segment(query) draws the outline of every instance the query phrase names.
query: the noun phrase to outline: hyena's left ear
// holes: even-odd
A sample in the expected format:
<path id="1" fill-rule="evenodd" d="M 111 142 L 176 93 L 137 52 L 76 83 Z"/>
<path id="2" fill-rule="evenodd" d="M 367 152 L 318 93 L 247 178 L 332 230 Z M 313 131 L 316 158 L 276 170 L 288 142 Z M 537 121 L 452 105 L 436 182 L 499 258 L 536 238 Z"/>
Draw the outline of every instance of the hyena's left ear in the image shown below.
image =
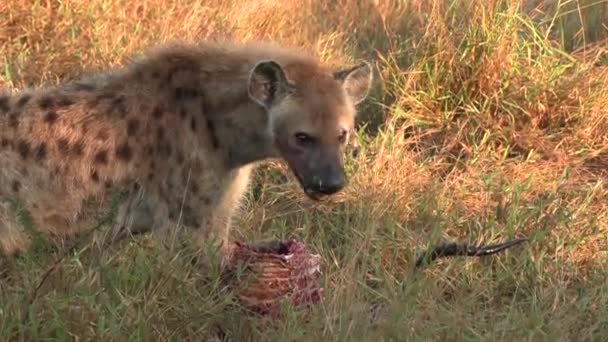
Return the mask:
<path id="1" fill-rule="evenodd" d="M 371 65 L 367 61 L 363 61 L 355 66 L 334 72 L 334 77 L 337 81 L 341 82 L 348 96 L 350 97 L 354 104 L 357 104 L 364 100 L 367 96 L 371 87 L 373 76 Z"/>
<path id="2" fill-rule="evenodd" d="M 278 63 L 270 60 L 259 62 L 254 66 L 250 74 L 248 82 L 248 93 L 251 98 L 266 108 L 269 109 L 276 100 L 287 92 L 289 88 L 289 84 L 283 69 Z"/>

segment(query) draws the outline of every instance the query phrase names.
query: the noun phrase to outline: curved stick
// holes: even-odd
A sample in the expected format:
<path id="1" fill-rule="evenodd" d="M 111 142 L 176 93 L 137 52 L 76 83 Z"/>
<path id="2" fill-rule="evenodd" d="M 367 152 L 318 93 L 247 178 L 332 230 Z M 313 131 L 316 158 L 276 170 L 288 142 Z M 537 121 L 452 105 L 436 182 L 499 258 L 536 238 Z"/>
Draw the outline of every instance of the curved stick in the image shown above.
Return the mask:
<path id="1" fill-rule="evenodd" d="M 519 244 L 528 240 L 528 238 L 521 238 L 519 239 L 511 240 L 503 243 L 485 246 L 474 246 L 463 243 L 455 243 L 453 242 L 443 243 L 430 250 L 428 250 L 418 256 L 416 260 L 415 268 L 420 268 L 424 263 L 429 263 L 436 259 L 443 257 L 460 256 L 475 256 L 479 257 L 494 254 L 502 251 Z"/>

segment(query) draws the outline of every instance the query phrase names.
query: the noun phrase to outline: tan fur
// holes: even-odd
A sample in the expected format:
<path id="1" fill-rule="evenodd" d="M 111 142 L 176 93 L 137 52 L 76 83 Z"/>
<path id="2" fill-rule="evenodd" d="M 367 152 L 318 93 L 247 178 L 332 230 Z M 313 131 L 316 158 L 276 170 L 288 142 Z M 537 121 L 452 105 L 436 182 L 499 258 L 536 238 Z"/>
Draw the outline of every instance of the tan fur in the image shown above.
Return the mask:
<path id="1" fill-rule="evenodd" d="M 132 197 L 120 210 L 118 222 L 124 222 L 133 230 L 163 228 L 171 229 L 179 224 L 199 229 L 201 239 L 217 238 L 223 242 L 228 240 L 230 223 L 236 206 L 246 190 L 253 163 L 282 155 L 276 144 L 286 143 L 278 132 L 282 130 L 291 132 L 299 126 L 333 136 L 336 124 L 351 130 L 354 118 L 354 104 L 348 101 L 344 88 L 334 80 L 331 72 L 300 52 L 259 43 L 244 45 L 207 43 L 198 45 L 174 44 L 151 50 L 125 67 L 57 87 L 0 96 L 0 252 L 11 254 L 28 247 L 29 241 L 8 208 L 10 200 L 17 199 L 29 211 L 39 231 L 61 238 L 73 235 L 86 225 L 84 201 L 103 202 L 111 189 L 134 189 Z M 266 109 L 249 96 L 248 83 L 253 68 L 262 60 L 274 60 L 282 66 L 295 92 L 279 104 L 272 117 Z"/>

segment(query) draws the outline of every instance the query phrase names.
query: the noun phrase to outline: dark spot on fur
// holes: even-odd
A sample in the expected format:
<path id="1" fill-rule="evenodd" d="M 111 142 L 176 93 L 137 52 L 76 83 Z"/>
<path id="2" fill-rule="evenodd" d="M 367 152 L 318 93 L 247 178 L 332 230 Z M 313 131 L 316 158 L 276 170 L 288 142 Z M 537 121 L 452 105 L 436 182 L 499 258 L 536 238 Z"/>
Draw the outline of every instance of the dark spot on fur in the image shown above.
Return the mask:
<path id="1" fill-rule="evenodd" d="M 103 150 L 98 152 L 97 152 L 94 157 L 94 162 L 98 164 L 107 164 L 108 162 L 108 155 L 107 151 Z"/>
<path id="2" fill-rule="evenodd" d="M 69 154 L 69 144 L 66 138 L 61 138 L 57 140 L 57 146 L 61 154 L 65 156 Z"/>
<path id="3" fill-rule="evenodd" d="M 2 146 L 4 148 L 9 147 L 7 146 L 11 143 L 10 142 L 7 138 L 2 138 L 0 141 L 0 146 Z"/>
<path id="4" fill-rule="evenodd" d="M 233 129 L 234 129 L 238 126 L 233 118 L 225 118 L 227 119 L 223 121 L 224 126 L 232 130 Z"/>
<path id="5" fill-rule="evenodd" d="M 21 96 L 17 102 L 17 107 L 21 108 L 22 107 L 26 105 L 32 97 L 31 94 L 25 94 Z"/>
<path id="6" fill-rule="evenodd" d="M 207 119 L 207 128 L 208 132 L 212 145 L 214 149 L 219 149 L 219 141 L 216 134 L 215 129 L 214 123 L 211 120 Z"/>
<path id="7" fill-rule="evenodd" d="M 204 94 L 202 94 L 201 107 L 201 111 L 202 109 L 203 114 L 207 114 L 210 113 L 210 106 Z"/>
<path id="8" fill-rule="evenodd" d="M 190 228 L 197 229 L 198 229 L 201 227 L 199 219 L 193 216 L 191 212 L 189 212 L 189 216 L 184 215 L 184 225 Z"/>
<path id="9" fill-rule="evenodd" d="M 193 88 L 177 87 L 175 89 L 175 96 L 176 100 L 180 100 L 184 99 L 197 97 L 199 95 L 197 90 Z"/>
<path id="10" fill-rule="evenodd" d="M 17 192 L 19 191 L 21 187 L 21 183 L 19 181 L 15 180 L 12 183 L 12 188 L 13 192 Z"/>
<path id="11" fill-rule="evenodd" d="M 186 90 L 182 87 L 176 87 L 174 91 L 174 95 L 177 101 L 184 99 L 186 96 L 185 94 Z"/>
<path id="12" fill-rule="evenodd" d="M 152 114 L 153 118 L 158 119 L 160 119 L 163 115 L 163 110 L 160 106 L 156 106 L 153 111 Z"/>
<path id="13" fill-rule="evenodd" d="M 211 204 L 211 199 L 207 197 L 202 197 L 202 200 L 204 204 L 205 205 L 207 206 Z"/>
<path id="14" fill-rule="evenodd" d="M 115 95 L 110 92 L 104 92 L 100 94 L 98 94 L 95 98 L 95 100 L 99 102 L 106 100 L 113 99 Z"/>
<path id="15" fill-rule="evenodd" d="M 20 140 L 17 146 L 17 149 L 20 155 L 23 159 L 27 159 L 30 153 L 30 146 L 26 141 L 22 140 Z"/>
<path id="16" fill-rule="evenodd" d="M 157 128 L 156 135 L 157 141 L 161 142 L 164 138 L 164 127 L 160 126 L 158 127 Z"/>
<path id="17" fill-rule="evenodd" d="M 102 93 L 97 95 L 92 99 L 88 102 L 89 107 L 94 108 L 98 106 L 102 101 L 109 100 L 114 98 L 113 94 L 109 92 L 104 92 Z"/>
<path id="18" fill-rule="evenodd" d="M 115 113 L 116 113 L 122 118 L 126 117 L 127 113 L 127 109 L 124 96 L 119 96 L 112 101 L 112 107 Z"/>
<path id="19" fill-rule="evenodd" d="M 185 205 L 182 209 L 183 217 L 184 221 L 184 225 L 191 228 L 199 228 L 200 226 L 200 222 L 193 214 L 192 216 L 193 209 L 189 206 Z"/>
<path id="20" fill-rule="evenodd" d="M 175 218 L 176 217 L 174 212 L 173 211 L 169 212 L 169 216 L 168 214 L 169 219 L 174 220 Z"/>
<path id="21" fill-rule="evenodd" d="M 158 152 L 162 155 L 166 157 L 170 157 L 173 151 L 171 145 L 168 143 L 162 143 L 162 142 L 158 144 Z"/>
<path id="22" fill-rule="evenodd" d="M 191 172 L 192 171 L 187 168 L 181 168 L 181 179 L 182 179 L 184 183 L 183 182 L 184 186 L 186 184 L 185 182 L 189 177 L 189 175 Z"/>
<path id="23" fill-rule="evenodd" d="M 192 131 L 196 131 L 196 120 L 193 116 L 191 119 L 190 126 Z"/>
<path id="24" fill-rule="evenodd" d="M 159 71 L 158 70 L 154 70 L 151 74 L 151 77 L 154 79 L 159 79 L 161 76 Z"/>
<path id="25" fill-rule="evenodd" d="M 152 155 L 154 153 L 154 149 L 152 145 L 148 145 L 144 148 L 144 152 L 149 155 Z"/>
<path id="26" fill-rule="evenodd" d="M 78 82 L 74 84 L 75 89 L 81 91 L 85 91 L 89 92 L 95 90 L 95 86 L 92 84 L 82 82 Z"/>
<path id="27" fill-rule="evenodd" d="M 16 112 L 11 112 L 9 115 L 8 119 L 8 123 L 9 127 L 13 128 L 13 129 L 18 127 L 19 126 L 19 122 L 18 113 Z"/>
<path id="28" fill-rule="evenodd" d="M 187 88 L 187 96 L 193 98 L 199 96 L 199 93 L 197 89 L 193 88 L 189 88 L 188 90 Z"/>
<path id="29" fill-rule="evenodd" d="M 54 102 L 52 98 L 50 96 L 46 95 L 42 97 L 41 97 L 38 102 L 39 105 L 42 110 L 47 110 L 51 108 L 54 104 Z"/>
<path id="30" fill-rule="evenodd" d="M 253 133 L 247 135 L 247 139 L 251 144 L 253 146 L 259 146 L 265 144 L 266 138 L 266 136 L 257 132 L 251 132 Z"/>
<path id="31" fill-rule="evenodd" d="M 125 143 L 121 145 L 116 149 L 116 156 L 120 159 L 125 161 L 129 161 L 132 157 L 132 150 L 128 143 Z"/>
<path id="32" fill-rule="evenodd" d="M 46 158 L 47 152 L 46 143 L 43 142 L 36 148 L 35 157 L 38 161 L 42 160 Z"/>
<path id="33" fill-rule="evenodd" d="M 144 75 L 142 71 L 143 70 L 137 69 L 134 70 L 134 75 L 136 79 L 136 80 L 141 81 L 144 77 Z"/>
<path id="34" fill-rule="evenodd" d="M 251 100 L 245 95 L 239 97 L 237 101 L 226 99 L 221 100 L 214 103 L 209 103 L 205 97 L 202 97 L 201 105 L 203 113 L 207 114 L 227 112 L 233 111 L 234 109 L 242 106 Z"/>
<path id="35" fill-rule="evenodd" d="M 193 194 L 198 194 L 200 190 L 199 186 L 197 185 L 199 184 L 193 183 L 191 187 L 191 190 Z"/>
<path id="36" fill-rule="evenodd" d="M 63 107 L 67 107 L 73 105 L 74 103 L 70 98 L 64 95 L 59 98 L 57 102 L 58 106 Z"/>
<path id="37" fill-rule="evenodd" d="M 83 144 L 82 142 L 78 142 L 70 146 L 68 140 L 64 138 L 60 138 L 57 142 L 57 146 L 60 152 L 63 156 L 67 156 L 71 154 L 75 155 L 76 156 L 81 156 L 83 153 Z"/>
<path id="38" fill-rule="evenodd" d="M 154 178 L 154 173 L 152 172 L 150 172 L 147 177 L 149 181 L 152 181 Z"/>
<path id="39" fill-rule="evenodd" d="M 100 179 L 99 178 L 98 172 L 96 170 L 92 170 L 91 175 L 91 179 L 95 182 L 99 182 Z"/>
<path id="40" fill-rule="evenodd" d="M 0 95 L 0 112 L 1 112 L 5 113 L 9 111 L 10 108 L 9 103 L 9 96 L 7 95 Z"/>
<path id="41" fill-rule="evenodd" d="M 163 151 L 164 154 L 168 157 L 172 155 L 173 151 L 173 150 L 172 146 L 168 143 L 167 142 L 164 146 Z"/>
<path id="42" fill-rule="evenodd" d="M 109 134 L 106 130 L 102 129 L 100 129 L 97 134 L 97 139 L 101 141 L 105 141 L 109 138 Z"/>
<path id="43" fill-rule="evenodd" d="M 127 123 L 127 133 L 130 137 L 131 136 L 138 132 L 139 126 L 139 121 L 136 119 L 130 119 Z"/>
<path id="44" fill-rule="evenodd" d="M 183 154 L 180 150 L 177 155 L 177 160 L 178 164 L 182 165 L 184 163 L 185 159 Z"/>
<path id="45" fill-rule="evenodd" d="M 230 161 L 230 163 L 234 163 L 236 164 L 238 160 L 237 155 L 235 152 L 235 149 L 231 147 L 230 146 L 227 152 L 228 156 L 227 157 L 228 161 Z"/>
<path id="46" fill-rule="evenodd" d="M 54 124 L 56 121 L 58 117 L 57 113 L 54 111 L 50 111 L 46 113 L 43 119 L 44 122 L 49 124 L 50 125 Z"/>
<path id="47" fill-rule="evenodd" d="M 84 148 L 83 142 L 79 141 L 72 146 L 72 153 L 77 156 L 82 156 Z"/>

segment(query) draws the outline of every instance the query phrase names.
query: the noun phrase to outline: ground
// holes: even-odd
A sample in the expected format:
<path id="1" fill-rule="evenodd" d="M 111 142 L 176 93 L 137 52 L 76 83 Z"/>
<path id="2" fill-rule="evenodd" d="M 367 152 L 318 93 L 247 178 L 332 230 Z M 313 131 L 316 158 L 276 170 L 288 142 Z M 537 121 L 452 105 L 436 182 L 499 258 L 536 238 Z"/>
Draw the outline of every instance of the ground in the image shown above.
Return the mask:
<path id="1" fill-rule="evenodd" d="M 237 339 L 274 340 L 288 337 L 292 340 L 603 340 L 608 339 L 608 226 L 606 218 L 608 162 L 608 98 L 607 3 L 600 1 L 528 1 L 522 9 L 519 1 L 390 1 L 284 2 L 279 5 L 272 1 L 206 2 L 161 0 L 142 1 L 36 2 L 9 0 L 0 5 L 0 88 L 20 88 L 60 82 L 86 72 L 125 62 L 127 57 L 154 43 L 175 38 L 194 39 L 228 37 L 239 40 L 272 39 L 284 44 L 307 47 L 335 66 L 365 58 L 376 66 L 377 78 L 370 100 L 363 104 L 348 163 L 349 184 L 346 191 L 329 203 L 314 203 L 306 198 L 282 164 L 270 164 L 259 170 L 232 235 L 241 241 L 296 237 L 322 255 L 326 300 L 307 317 L 289 310 L 285 320 L 266 326 L 234 304 L 231 291 L 219 286 L 217 270 L 204 269 L 192 259 L 193 251 L 178 240 L 171 249 L 161 248 L 143 236 L 123 245 L 102 249 L 84 236 L 70 251 L 49 249 L 43 240 L 27 255 L 3 264 L 0 286 L 0 340 L 67 339 L 77 337 L 84 340 L 196 340 L 213 328 Z M 439 260 L 418 273 L 412 271 L 416 252 L 443 239 L 490 244 L 521 235 L 529 236 L 529 243 L 486 259 L 459 258 Z M 27 213 L 20 213 L 27 226 Z"/>

